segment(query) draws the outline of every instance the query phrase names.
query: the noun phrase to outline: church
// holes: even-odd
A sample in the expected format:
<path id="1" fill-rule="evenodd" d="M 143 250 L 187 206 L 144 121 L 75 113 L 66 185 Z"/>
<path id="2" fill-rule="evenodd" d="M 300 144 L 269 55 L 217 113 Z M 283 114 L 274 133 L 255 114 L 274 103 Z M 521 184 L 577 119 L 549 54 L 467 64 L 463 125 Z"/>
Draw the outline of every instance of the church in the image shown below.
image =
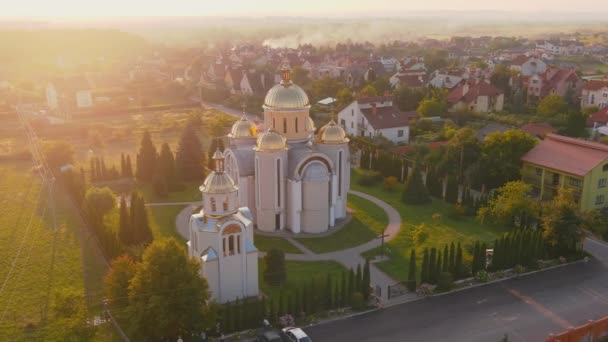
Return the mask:
<path id="1" fill-rule="evenodd" d="M 201 211 L 190 217 L 188 249 L 189 255 L 201 261 L 200 275 L 207 279 L 213 299 L 221 303 L 258 295 L 258 251 L 254 245 L 253 228 L 266 232 L 287 230 L 295 234 L 303 233 L 316 234 L 325 232 L 346 216 L 347 195 L 350 185 L 350 154 L 345 131 L 332 120 L 315 134 L 314 124 L 309 115 L 310 105 L 306 93 L 291 81 L 289 68 L 282 68 L 282 81 L 269 90 L 264 102 L 264 120 L 261 126 L 256 125 L 244 116 L 233 125 L 229 136 L 229 146 L 223 153 L 218 150 L 213 156 L 215 167 L 200 187 L 203 203 Z"/>
<path id="2" fill-rule="evenodd" d="M 309 115 L 310 105 L 307 94 L 290 80 L 290 68 L 282 68 L 282 81 L 270 89 L 265 98 L 264 104 L 263 124 L 259 128 L 245 117 L 234 124 L 229 135 L 229 145 L 225 152 L 226 164 L 226 171 L 239 187 L 238 197 L 241 206 L 251 208 L 254 224 L 258 230 L 266 232 L 288 230 L 295 234 L 303 233 L 316 234 L 325 232 L 346 216 L 347 195 L 350 185 L 350 154 L 345 131 L 332 120 L 315 134 L 314 124 Z"/>

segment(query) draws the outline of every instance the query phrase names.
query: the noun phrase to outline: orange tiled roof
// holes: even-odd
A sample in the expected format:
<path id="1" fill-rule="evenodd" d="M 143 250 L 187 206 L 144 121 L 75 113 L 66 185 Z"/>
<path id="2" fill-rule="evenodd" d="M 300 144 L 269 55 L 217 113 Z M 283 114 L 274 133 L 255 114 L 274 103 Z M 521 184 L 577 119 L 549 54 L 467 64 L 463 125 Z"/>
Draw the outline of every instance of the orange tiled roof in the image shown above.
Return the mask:
<path id="1" fill-rule="evenodd" d="M 522 157 L 522 161 L 571 174 L 579 176 L 584 176 L 601 163 L 608 160 L 608 145 L 552 134 L 545 136 L 547 137 Z"/>

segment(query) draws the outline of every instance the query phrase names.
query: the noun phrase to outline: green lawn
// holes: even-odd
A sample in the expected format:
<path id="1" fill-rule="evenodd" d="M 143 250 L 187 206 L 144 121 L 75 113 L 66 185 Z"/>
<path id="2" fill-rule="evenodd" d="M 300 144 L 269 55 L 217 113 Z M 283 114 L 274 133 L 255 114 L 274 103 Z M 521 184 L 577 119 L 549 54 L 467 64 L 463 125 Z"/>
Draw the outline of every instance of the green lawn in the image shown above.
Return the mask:
<path id="1" fill-rule="evenodd" d="M 0 283 L 8 279 L 0 295 L 0 341 L 29 340 L 62 340 L 61 334 L 65 327 L 59 326 L 52 309 L 52 302 L 56 292 L 65 288 L 84 295 L 83 266 L 83 251 L 80 245 L 78 217 L 60 189 L 56 192 L 57 234 L 53 233 L 50 210 L 44 210 L 48 205 L 48 192 L 42 192 L 40 207 L 36 209 L 37 194 L 41 188 L 39 178 L 30 171 L 29 166 L 19 166 L 4 164 L 0 166 L 0 200 L 2 204 L 0 208 Z M 105 270 L 88 269 L 88 284 L 101 284 L 101 276 Z M 84 265 L 94 267 L 96 262 L 91 260 Z M 91 251 L 84 250 L 84 257 L 89 258 Z M 16 259 L 14 269 L 8 276 L 14 260 Z M 14 259 L 21 247 L 23 248 L 18 258 Z M 91 294 L 95 294 L 95 289 L 90 286 Z M 47 321 L 42 320 L 46 311 Z"/>
<path id="2" fill-rule="evenodd" d="M 150 226 L 154 237 L 156 239 L 164 237 L 174 237 L 179 241 L 187 241 L 176 231 L 175 221 L 176 217 L 184 208 L 184 206 L 174 205 L 168 206 L 151 206 L 147 207 Z"/>
<path id="3" fill-rule="evenodd" d="M 313 277 L 326 277 L 329 273 L 334 280 L 340 279 L 342 272 L 348 271 L 339 263 L 332 261 L 302 262 L 303 261 L 286 261 L 287 275 L 287 283 L 279 287 L 268 286 L 263 280 L 265 265 L 264 260 L 260 259 L 258 263 L 260 291 L 267 295 L 274 298 L 278 297 L 282 291 L 287 295 L 293 294 L 296 289 L 301 288 L 303 284 L 309 284 Z"/>
<path id="4" fill-rule="evenodd" d="M 387 244 L 385 252 L 391 259 L 378 263 L 378 267 L 396 279 L 404 281 L 407 277 L 409 256 L 412 248 L 416 247 L 417 260 L 420 264 L 423 249 L 427 247 L 434 247 L 443 248 L 445 244 L 461 242 L 466 260 L 470 256 L 467 249 L 477 240 L 491 242 L 504 231 L 495 227 L 483 225 L 473 217 L 462 217 L 455 219 L 448 217 L 451 205 L 439 199 L 434 198 L 431 204 L 418 206 L 404 204 L 400 199 L 402 184 L 400 184 L 397 190 L 391 192 L 384 190 L 382 184 L 366 187 L 357 184 L 360 170 L 354 170 L 352 174 L 352 189 L 368 193 L 383 200 L 394 207 L 400 214 L 402 218 L 402 225 L 399 234 Z M 424 229 L 428 234 L 427 240 L 416 245 L 413 240 L 413 229 L 424 223 Z M 372 257 L 380 253 L 380 248 L 363 253 L 367 257 Z M 435 213 L 439 214 L 440 218 L 432 219 Z"/>
<path id="5" fill-rule="evenodd" d="M 357 246 L 367 242 L 379 236 L 386 226 L 388 221 L 386 214 L 382 209 L 373 203 L 367 200 L 349 193 L 348 198 L 348 206 L 352 211 L 352 219 L 343 227 L 335 233 L 326 237 L 313 238 L 297 238 L 296 240 L 304 245 L 313 252 L 318 253 L 330 252 Z"/>
<path id="6" fill-rule="evenodd" d="M 281 250 L 285 253 L 300 254 L 302 252 L 287 240 L 281 237 L 272 237 L 255 234 L 254 239 L 254 243 L 258 250 L 266 252 L 273 248 Z"/>
<path id="7" fill-rule="evenodd" d="M 198 181 L 184 182 L 182 183 L 183 189 L 182 191 L 171 192 L 170 191 L 166 197 L 159 197 L 155 192 L 152 184 L 147 184 L 141 185 L 139 189 L 142 193 L 147 203 L 164 202 L 187 202 L 200 201 L 202 200 L 201 193 L 199 188 L 203 181 Z"/>

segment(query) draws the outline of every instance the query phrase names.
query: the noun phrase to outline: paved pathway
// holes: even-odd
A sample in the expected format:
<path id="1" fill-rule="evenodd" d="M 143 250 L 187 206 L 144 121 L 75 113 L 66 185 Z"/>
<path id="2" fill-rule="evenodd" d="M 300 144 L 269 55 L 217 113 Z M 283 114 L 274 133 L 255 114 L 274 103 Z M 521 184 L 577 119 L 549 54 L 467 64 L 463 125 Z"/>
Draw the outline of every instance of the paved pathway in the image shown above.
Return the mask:
<path id="1" fill-rule="evenodd" d="M 316 254 L 288 235 L 282 236 L 296 247 L 301 250 L 302 254 L 294 254 L 288 253 L 285 255 L 287 260 L 302 261 L 335 261 L 340 263 L 346 267 L 356 269 L 357 265 L 363 265 L 366 261 L 360 254 L 381 245 L 381 239 L 374 239 L 358 246 L 342 250 L 332 252 Z M 394 208 L 385 202 L 373 196 L 357 191 L 351 190 L 350 193 L 370 201 L 377 205 L 387 213 L 388 223 L 384 231 L 386 243 L 397 235 L 401 227 L 401 216 Z M 189 205 L 176 216 L 176 226 L 178 231 L 185 239 L 189 238 L 188 228 L 190 215 L 194 209 L 201 202 L 171 202 L 166 205 Z M 372 285 L 380 286 L 381 290 L 381 297 L 384 302 L 388 301 L 388 285 L 396 284 L 396 281 L 381 271 L 373 264 L 371 264 L 370 273 Z M 390 301 L 392 302 L 406 300 L 416 296 L 414 293 L 401 296 Z M 156 203 L 153 205 L 162 205 L 162 203 Z M 265 253 L 260 253 L 261 257 Z"/>

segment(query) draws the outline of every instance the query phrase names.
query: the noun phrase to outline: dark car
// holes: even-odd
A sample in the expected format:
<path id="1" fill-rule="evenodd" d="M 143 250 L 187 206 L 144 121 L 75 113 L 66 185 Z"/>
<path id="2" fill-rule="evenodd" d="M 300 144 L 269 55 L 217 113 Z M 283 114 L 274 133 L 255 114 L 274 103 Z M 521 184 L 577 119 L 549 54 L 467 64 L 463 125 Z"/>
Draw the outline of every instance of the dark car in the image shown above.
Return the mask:
<path id="1" fill-rule="evenodd" d="M 260 329 L 257 333 L 257 341 L 260 342 L 283 342 L 283 340 L 281 336 L 281 332 L 278 330 L 277 330 L 269 328 L 265 329 Z"/>

